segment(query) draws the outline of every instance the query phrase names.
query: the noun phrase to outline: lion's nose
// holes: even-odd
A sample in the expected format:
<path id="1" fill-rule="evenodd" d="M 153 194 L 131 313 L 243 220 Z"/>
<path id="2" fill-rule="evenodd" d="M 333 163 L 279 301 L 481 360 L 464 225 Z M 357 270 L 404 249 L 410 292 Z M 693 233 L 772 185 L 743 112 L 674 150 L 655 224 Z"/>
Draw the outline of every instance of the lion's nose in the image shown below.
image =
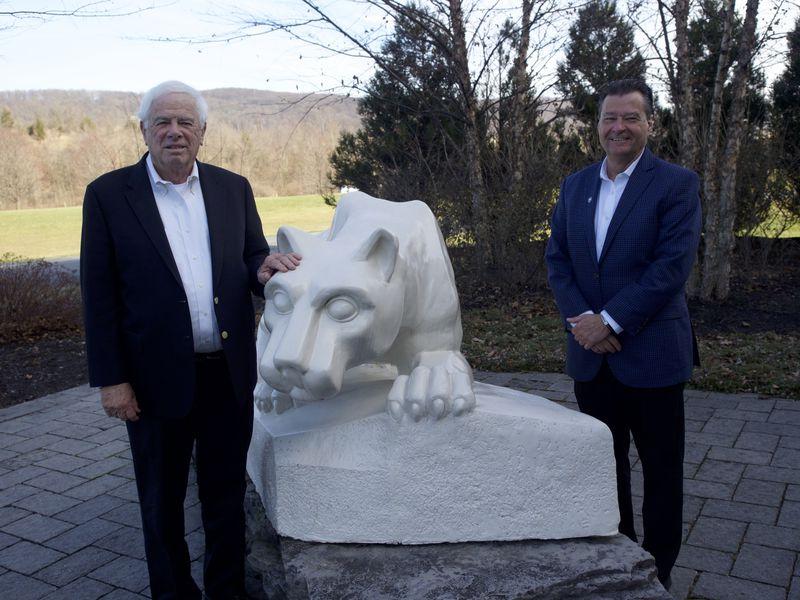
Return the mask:
<path id="1" fill-rule="evenodd" d="M 273 359 L 275 366 L 282 374 L 288 378 L 294 376 L 301 376 L 308 368 L 308 359 L 299 352 L 288 352 L 280 348 L 275 354 Z"/>
<path id="2" fill-rule="evenodd" d="M 311 345 L 308 340 L 311 337 L 307 331 L 303 332 L 293 329 L 285 332 L 278 346 L 275 351 L 273 359 L 275 366 L 281 373 L 288 372 L 296 372 L 297 375 L 302 375 L 308 370 L 312 351 Z"/>
<path id="3" fill-rule="evenodd" d="M 309 307 L 297 306 L 290 318 L 285 329 L 281 334 L 275 349 L 273 359 L 275 366 L 279 371 L 290 370 L 296 371 L 302 376 L 308 371 L 314 349 L 315 340 L 318 329 L 318 315 Z"/>

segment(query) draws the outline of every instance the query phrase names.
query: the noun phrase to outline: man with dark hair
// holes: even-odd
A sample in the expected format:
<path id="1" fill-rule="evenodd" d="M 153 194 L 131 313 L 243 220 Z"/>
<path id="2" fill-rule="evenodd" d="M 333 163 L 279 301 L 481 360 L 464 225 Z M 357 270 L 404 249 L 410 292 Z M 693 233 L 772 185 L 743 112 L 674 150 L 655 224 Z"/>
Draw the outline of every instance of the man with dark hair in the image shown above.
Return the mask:
<path id="1" fill-rule="evenodd" d="M 691 375 L 694 355 L 693 339 L 684 289 L 695 258 L 701 229 L 698 176 L 692 172 L 657 158 L 645 147 L 652 124 L 652 91 L 640 80 L 620 80 L 609 83 L 600 95 L 601 106 L 597 130 L 606 159 L 567 177 L 562 184 L 546 252 L 548 278 L 567 331 L 567 372 L 572 378 L 580 410 L 605 422 L 613 434 L 621 522 L 619 531 L 636 541 L 630 486 L 629 446 L 631 433 L 641 459 L 644 480 L 643 519 L 643 547 L 655 556 L 659 579 L 667 588 L 682 539 L 682 468 L 684 448 L 683 386 Z"/>
<path id="2" fill-rule="evenodd" d="M 598 101 L 601 107 L 601 112 L 603 102 L 607 96 L 621 96 L 636 92 L 640 94 L 644 103 L 643 107 L 647 120 L 651 121 L 653 117 L 653 104 L 654 102 L 652 89 L 643 81 L 638 79 L 622 79 L 610 82 L 601 88 L 598 95 Z"/>
<path id="3" fill-rule="evenodd" d="M 103 175 L 88 186 L 85 194 L 80 264 L 90 384 L 101 387 L 101 402 L 107 414 L 127 422 L 142 519 L 151 597 L 157 600 L 195 600 L 202 596 L 191 575 L 188 549 L 184 536 L 184 502 L 193 448 L 205 538 L 204 585 L 206 598 L 227 600 L 244 596 L 244 521 L 245 463 L 252 430 L 252 402 L 256 373 L 252 292 L 263 296 L 263 285 L 275 271 L 294 269 L 300 256 L 269 254 L 249 182 L 237 174 L 195 161 L 206 129 L 207 104 L 195 89 L 174 80 L 157 86 L 144 95 L 139 113 L 140 128 L 149 151 L 137 164 Z"/>

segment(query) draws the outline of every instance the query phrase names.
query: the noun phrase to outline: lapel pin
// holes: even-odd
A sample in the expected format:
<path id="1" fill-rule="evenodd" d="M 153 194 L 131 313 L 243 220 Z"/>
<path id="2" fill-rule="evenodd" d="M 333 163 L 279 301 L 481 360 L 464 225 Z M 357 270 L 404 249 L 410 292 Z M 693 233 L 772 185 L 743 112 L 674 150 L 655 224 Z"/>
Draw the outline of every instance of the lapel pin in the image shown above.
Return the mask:
<path id="1" fill-rule="evenodd" d="M 590 195 L 587 200 L 587 204 L 591 204 L 593 199 Z"/>

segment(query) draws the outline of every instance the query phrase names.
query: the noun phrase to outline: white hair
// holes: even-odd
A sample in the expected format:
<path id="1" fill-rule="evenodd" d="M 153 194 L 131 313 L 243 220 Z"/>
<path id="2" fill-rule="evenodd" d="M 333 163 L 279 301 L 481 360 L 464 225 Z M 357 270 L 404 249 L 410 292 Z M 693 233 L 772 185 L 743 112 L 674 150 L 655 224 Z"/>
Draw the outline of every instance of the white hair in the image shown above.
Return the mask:
<path id="1" fill-rule="evenodd" d="M 208 106 L 205 100 L 197 90 L 182 82 L 173 80 L 160 83 L 145 93 L 142 99 L 137 115 L 140 120 L 146 124 L 149 117 L 152 104 L 155 100 L 165 95 L 172 93 L 177 93 L 188 94 L 193 98 L 200 121 L 201 126 L 205 125 L 207 120 Z"/>

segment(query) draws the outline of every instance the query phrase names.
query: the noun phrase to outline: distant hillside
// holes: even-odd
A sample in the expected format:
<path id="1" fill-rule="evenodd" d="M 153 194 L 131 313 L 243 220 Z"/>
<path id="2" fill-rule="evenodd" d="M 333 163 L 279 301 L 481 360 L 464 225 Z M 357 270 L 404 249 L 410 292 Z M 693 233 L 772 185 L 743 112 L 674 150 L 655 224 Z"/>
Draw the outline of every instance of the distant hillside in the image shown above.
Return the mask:
<path id="1" fill-rule="evenodd" d="M 35 90 L 30 91 L 0 92 L 0 159 L 6 167 L 0 174 L 0 209 L 78 204 L 87 183 L 104 172 L 135 161 L 145 151 L 135 115 L 141 95 L 127 92 Z M 354 98 L 335 95 L 306 95 L 244 89 L 225 88 L 202 92 L 209 103 L 209 126 L 200 158 L 247 175 L 257 195 L 282 195 L 320 192 L 327 184 L 328 158 L 342 132 L 358 129 L 359 121 Z"/>
<path id="2" fill-rule="evenodd" d="M 355 99 L 340 95 L 298 94 L 237 88 L 220 88 L 202 92 L 209 105 L 209 124 L 222 123 L 237 127 L 247 126 L 266 127 L 287 119 L 297 121 L 307 115 L 314 119 L 340 123 L 343 129 L 353 129 L 359 125 Z M 7 107 L 18 123 L 32 123 L 40 117 L 48 128 L 77 129 L 86 116 L 98 125 L 115 125 L 128 118 L 134 118 L 141 99 L 141 93 L 77 90 L 33 90 L 29 91 L 0 91 L 0 108 Z"/>

